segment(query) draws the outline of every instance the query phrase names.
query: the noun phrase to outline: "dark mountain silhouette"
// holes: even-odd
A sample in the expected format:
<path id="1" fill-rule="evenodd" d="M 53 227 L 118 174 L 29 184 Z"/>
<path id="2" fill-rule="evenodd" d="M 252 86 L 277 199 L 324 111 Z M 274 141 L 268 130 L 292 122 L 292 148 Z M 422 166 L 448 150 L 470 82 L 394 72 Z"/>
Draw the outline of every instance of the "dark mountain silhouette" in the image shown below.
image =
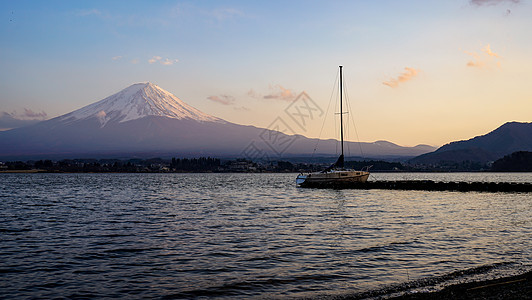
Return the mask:
<path id="1" fill-rule="evenodd" d="M 485 135 L 475 137 L 469 140 L 452 142 L 441 147 L 434 152 L 421 155 L 411 160 L 410 163 L 425 164 L 436 164 L 444 162 L 460 162 L 467 161 L 483 163 L 492 161 L 517 151 L 532 151 L 532 123 L 508 122 L 491 132 Z"/>
<path id="2" fill-rule="evenodd" d="M 532 172 L 532 152 L 526 151 L 518 151 L 497 160 L 493 164 L 490 170 L 497 172 Z"/>
<path id="3" fill-rule="evenodd" d="M 198 156 L 263 158 L 296 155 L 311 155 L 319 140 L 296 135 L 288 135 L 275 131 L 250 126 L 238 125 L 204 113 L 185 103 L 172 94 L 151 83 L 138 83 L 97 102 L 67 114 L 29 126 L 0 132 L 0 158 L 7 159 L 103 157 L 133 157 L 176 156 L 189 157 Z M 348 148 L 357 150 L 361 148 L 366 157 L 411 157 L 435 150 L 429 146 L 403 147 L 384 141 L 371 143 L 346 143 Z M 316 154 L 335 155 L 337 148 L 337 140 L 320 140 Z"/>
<path id="4" fill-rule="evenodd" d="M 492 166 L 492 171 L 501 172 L 532 172 L 532 152 L 524 151 L 518 151 L 504 157 L 495 161 Z"/>

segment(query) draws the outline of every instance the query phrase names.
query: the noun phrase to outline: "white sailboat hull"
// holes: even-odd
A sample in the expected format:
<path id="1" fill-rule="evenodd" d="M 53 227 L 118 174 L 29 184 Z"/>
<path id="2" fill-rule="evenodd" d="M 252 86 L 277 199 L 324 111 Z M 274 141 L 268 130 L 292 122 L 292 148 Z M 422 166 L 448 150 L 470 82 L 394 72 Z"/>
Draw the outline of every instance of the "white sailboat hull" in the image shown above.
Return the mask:
<path id="1" fill-rule="evenodd" d="M 370 173 L 365 171 L 345 170 L 334 170 L 324 173 L 319 173 L 301 174 L 296 178 L 296 184 L 300 186 L 314 183 L 321 184 L 337 183 L 356 182 L 366 182 L 370 174 Z"/>

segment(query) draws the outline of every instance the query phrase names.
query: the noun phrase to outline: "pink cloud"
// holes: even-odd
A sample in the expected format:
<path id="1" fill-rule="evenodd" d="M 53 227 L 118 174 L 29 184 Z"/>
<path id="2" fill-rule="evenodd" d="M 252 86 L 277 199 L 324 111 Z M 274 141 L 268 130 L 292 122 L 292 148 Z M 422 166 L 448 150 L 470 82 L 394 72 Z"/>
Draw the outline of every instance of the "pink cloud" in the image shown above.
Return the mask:
<path id="1" fill-rule="evenodd" d="M 221 95 L 219 96 L 211 96 L 207 97 L 207 99 L 224 105 L 233 105 L 235 98 L 229 95 Z"/>
<path id="2" fill-rule="evenodd" d="M 289 101 L 293 101 L 296 97 L 295 93 L 291 90 L 279 85 L 275 85 L 277 86 L 270 86 L 270 93 L 267 95 L 263 96 L 263 99 L 273 99 Z"/>
<path id="3" fill-rule="evenodd" d="M 489 44 L 485 46 L 486 47 L 481 50 L 490 56 L 495 57 L 499 57 L 499 55 L 491 51 L 490 46 Z"/>
<path id="4" fill-rule="evenodd" d="M 482 53 L 463 51 L 467 54 L 473 58 L 465 64 L 469 67 L 477 67 L 479 68 L 488 67 L 494 63 L 497 67 L 501 66 L 500 58 L 499 54 L 492 51 L 490 46 L 488 43 L 483 49 L 481 49 Z"/>
<path id="5" fill-rule="evenodd" d="M 387 81 L 383 82 L 383 84 L 388 86 L 394 88 L 398 87 L 399 84 L 412 80 L 418 73 L 419 71 L 413 68 L 405 67 L 405 72 L 401 73 L 397 78 L 393 78 Z"/>
<path id="6" fill-rule="evenodd" d="M 156 62 L 161 60 L 163 58 L 159 56 L 153 56 L 152 58 L 147 61 L 151 64 L 156 63 Z"/>
<path id="7" fill-rule="evenodd" d="M 178 59 L 169 59 L 167 58 L 163 61 L 161 61 L 161 64 L 166 65 L 173 65 L 173 64 L 178 62 Z"/>
<path id="8" fill-rule="evenodd" d="M 477 67 L 481 68 L 485 66 L 486 65 L 482 62 L 478 61 L 472 61 L 474 60 L 467 62 L 467 64 L 466 65 L 470 67 Z"/>
<path id="9" fill-rule="evenodd" d="M 159 56 L 153 56 L 152 58 L 148 60 L 148 63 L 151 64 L 157 63 L 157 62 L 163 65 L 172 65 L 178 62 L 180 60 L 176 59 L 172 59 L 168 58 L 163 59 L 163 57 Z"/>

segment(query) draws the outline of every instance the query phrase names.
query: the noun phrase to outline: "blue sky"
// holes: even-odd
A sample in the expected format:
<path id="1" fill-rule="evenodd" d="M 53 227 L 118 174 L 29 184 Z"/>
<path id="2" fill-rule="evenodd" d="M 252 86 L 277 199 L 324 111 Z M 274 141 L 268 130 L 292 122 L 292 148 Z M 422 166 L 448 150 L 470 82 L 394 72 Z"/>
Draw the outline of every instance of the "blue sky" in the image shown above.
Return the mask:
<path id="1" fill-rule="evenodd" d="M 0 110 L 23 118 L 28 110 L 37 114 L 45 112 L 48 118 L 55 117 L 104 98 L 136 82 L 150 81 L 171 92 L 184 101 L 205 112 L 236 123 L 266 127 L 277 117 L 285 117 L 284 110 L 303 90 L 325 111 L 328 105 L 339 65 L 344 65 L 351 105 L 361 141 L 387 140 L 403 145 L 429 144 L 437 145 L 486 133 L 507 121 L 532 121 L 532 92 L 528 86 L 532 79 L 532 36 L 528 33 L 532 25 L 532 9 L 529 1 L 462 0 L 456 1 L 1 1 Z M 323 119 L 317 119 L 304 129 L 293 128 L 296 133 L 312 137 L 319 137 Z M 321 134 L 321 138 L 336 138 L 337 131 L 332 121 L 333 116 L 328 116 L 330 121 Z"/>

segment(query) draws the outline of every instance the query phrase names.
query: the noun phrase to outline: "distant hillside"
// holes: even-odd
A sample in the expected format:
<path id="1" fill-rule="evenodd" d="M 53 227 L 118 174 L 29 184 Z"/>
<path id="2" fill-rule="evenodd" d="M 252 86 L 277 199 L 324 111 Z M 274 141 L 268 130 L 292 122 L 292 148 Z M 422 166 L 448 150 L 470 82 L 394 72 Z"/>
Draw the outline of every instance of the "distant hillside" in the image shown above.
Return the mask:
<path id="1" fill-rule="evenodd" d="M 518 151 L 520 152 L 515 152 L 500 159 L 494 162 L 492 167 L 492 171 L 501 172 L 532 172 L 532 152 L 524 151 Z"/>
<path id="2" fill-rule="evenodd" d="M 32 125 L 41 121 L 43 120 L 35 119 L 20 119 L 18 118 L 14 115 L 6 112 L 0 111 L 0 131 L 8 130 L 14 128 L 22 127 Z"/>
<path id="3" fill-rule="evenodd" d="M 485 135 L 475 137 L 469 140 L 452 142 L 441 147 L 433 152 L 421 155 L 411 160 L 410 163 L 423 164 L 456 163 L 466 161 L 484 163 L 492 161 L 517 151 L 532 151 L 532 123 L 508 122 L 491 132 Z"/>

